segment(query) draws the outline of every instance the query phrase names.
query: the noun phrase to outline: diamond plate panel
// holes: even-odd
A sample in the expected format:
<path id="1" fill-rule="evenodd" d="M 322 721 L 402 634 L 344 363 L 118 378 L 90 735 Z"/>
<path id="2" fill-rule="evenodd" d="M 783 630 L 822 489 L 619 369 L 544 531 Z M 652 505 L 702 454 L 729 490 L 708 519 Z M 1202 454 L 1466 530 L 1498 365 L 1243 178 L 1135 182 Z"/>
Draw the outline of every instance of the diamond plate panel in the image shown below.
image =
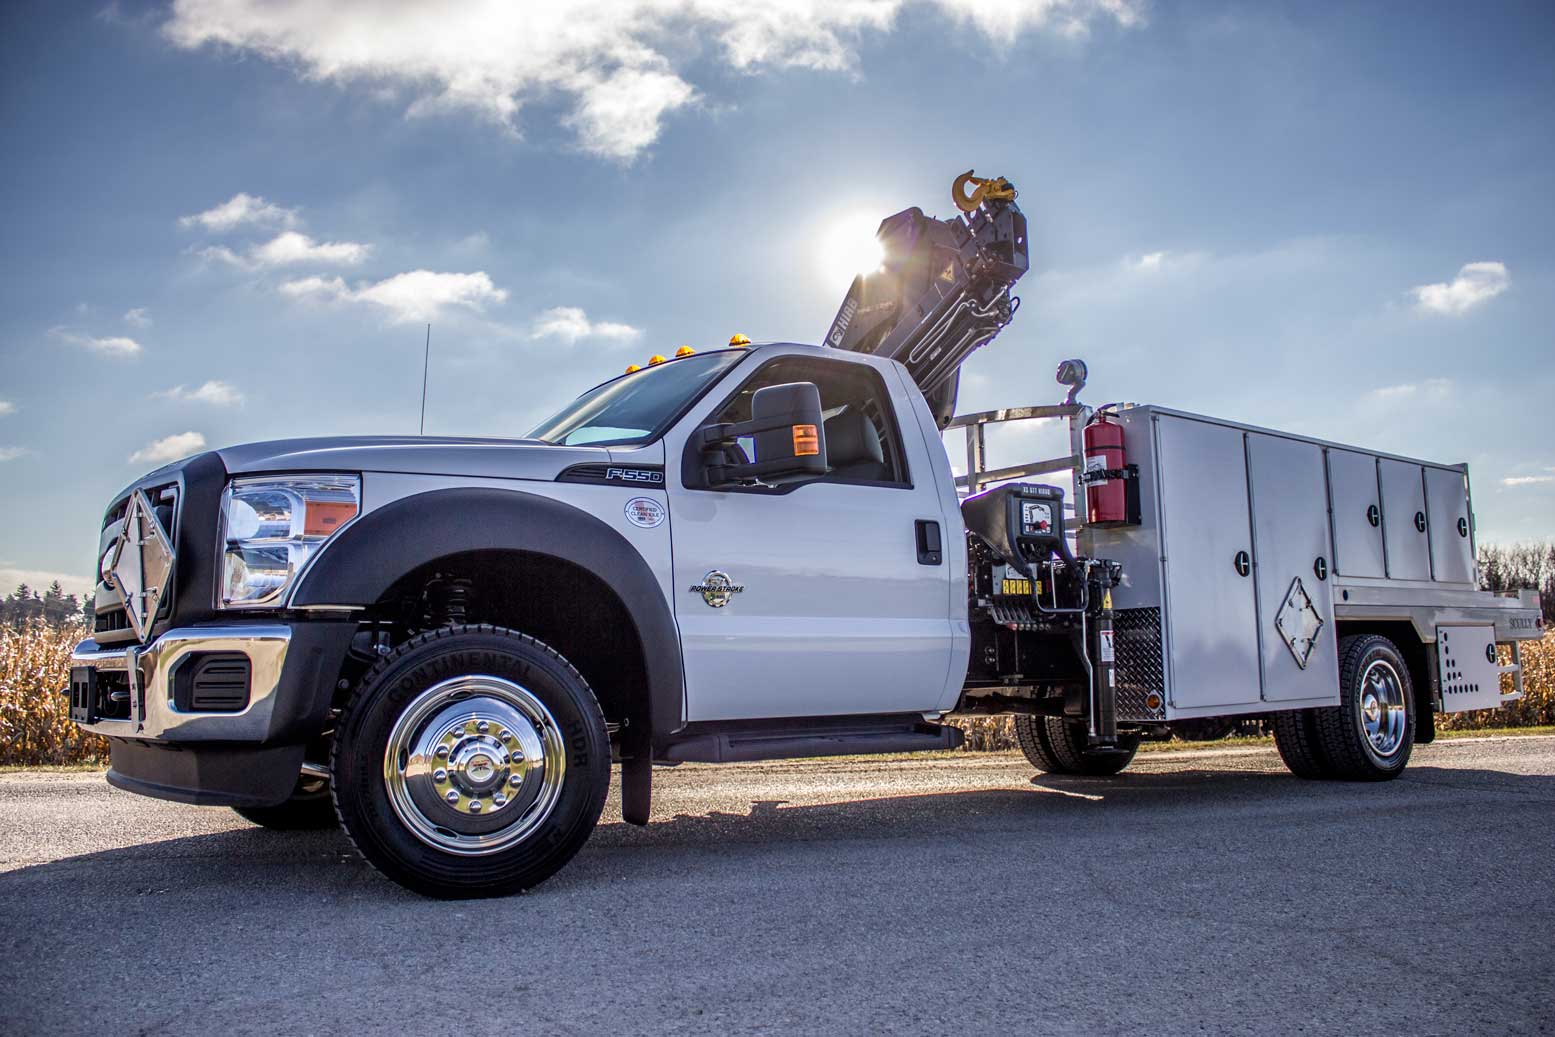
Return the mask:
<path id="1" fill-rule="evenodd" d="M 1114 615 L 1114 635 L 1116 655 L 1116 707 L 1118 720 L 1165 720 L 1165 697 L 1160 610 L 1156 608 L 1119 609 Z M 1160 706 L 1153 711 L 1148 706 L 1146 700 L 1152 692 L 1160 696 Z"/>

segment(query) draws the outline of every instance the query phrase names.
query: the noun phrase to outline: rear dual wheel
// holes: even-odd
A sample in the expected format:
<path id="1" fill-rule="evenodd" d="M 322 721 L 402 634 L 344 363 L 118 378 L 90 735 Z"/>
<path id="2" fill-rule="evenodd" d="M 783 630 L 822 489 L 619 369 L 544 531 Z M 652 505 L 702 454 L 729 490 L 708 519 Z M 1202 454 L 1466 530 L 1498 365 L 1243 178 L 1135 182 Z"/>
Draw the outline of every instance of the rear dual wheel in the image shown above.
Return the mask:
<path id="1" fill-rule="evenodd" d="M 1291 772 L 1303 778 L 1377 781 L 1395 778 L 1404 770 L 1412 751 L 1416 724 L 1414 691 L 1406 662 L 1393 642 L 1379 635 L 1353 635 L 1339 641 L 1340 703 L 1337 707 L 1276 713 L 1273 726 L 1277 748 Z"/>
<path id="2" fill-rule="evenodd" d="M 1128 766 L 1137 751 L 1140 740 L 1137 735 L 1120 735 L 1116 749 L 1099 749 L 1088 746 L 1087 724 L 1061 717 L 1016 715 L 1014 723 L 1018 743 L 1029 762 L 1038 769 L 1047 773 L 1095 776 L 1110 776 L 1118 774 Z"/>

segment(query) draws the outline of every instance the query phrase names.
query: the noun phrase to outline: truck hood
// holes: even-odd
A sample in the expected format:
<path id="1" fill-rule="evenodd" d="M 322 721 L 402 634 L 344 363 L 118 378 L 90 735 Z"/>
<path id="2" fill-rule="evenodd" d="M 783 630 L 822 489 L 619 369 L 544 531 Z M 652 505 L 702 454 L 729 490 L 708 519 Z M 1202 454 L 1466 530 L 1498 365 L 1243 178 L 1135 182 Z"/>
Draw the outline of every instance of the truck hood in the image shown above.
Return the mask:
<path id="1" fill-rule="evenodd" d="M 557 446 L 534 440 L 403 436 L 399 437 L 331 437 L 282 440 L 232 446 L 217 451 L 227 471 L 233 475 L 288 471 L 366 471 L 416 474 L 440 474 L 484 478 L 551 480 L 573 464 L 610 461 L 610 451 L 603 447 Z"/>

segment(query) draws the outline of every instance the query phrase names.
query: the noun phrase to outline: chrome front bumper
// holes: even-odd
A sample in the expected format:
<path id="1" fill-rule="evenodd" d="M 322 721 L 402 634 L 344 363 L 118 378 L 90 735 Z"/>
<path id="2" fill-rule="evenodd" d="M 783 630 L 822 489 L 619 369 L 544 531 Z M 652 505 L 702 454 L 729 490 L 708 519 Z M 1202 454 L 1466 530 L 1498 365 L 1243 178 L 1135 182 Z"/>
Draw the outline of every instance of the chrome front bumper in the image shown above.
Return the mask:
<path id="1" fill-rule="evenodd" d="M 261 742 L 270 735 L 278 691 L 293 633 L 286 625 L 246 625 L 223 627 L 193 627 L 168 630 L 149 644 L 106 648 L 89 639 L 80 643 L 71 656 L 71 670 L 86 668 L 99 671 L 128 673 L 129 719 L 101 719 L 77 725 L 88 731 L 110 738 L 130 738 L 170 742 Z M 247 705 L 237 712 L 194 712 L 177 709 L 173 695 L 173 676 L 180 664 L 192 654 L 204 652 L 241 653 L 249 658 L 251 683 Z"/>

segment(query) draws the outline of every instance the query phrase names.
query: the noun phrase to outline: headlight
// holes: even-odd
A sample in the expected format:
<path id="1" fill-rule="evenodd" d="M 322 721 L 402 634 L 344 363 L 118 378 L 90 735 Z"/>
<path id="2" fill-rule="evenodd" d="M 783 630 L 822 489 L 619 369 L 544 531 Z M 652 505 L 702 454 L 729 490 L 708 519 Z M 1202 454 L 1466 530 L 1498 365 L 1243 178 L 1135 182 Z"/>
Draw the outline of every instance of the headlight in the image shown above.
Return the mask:
<path id="1" fill-rule="evenodd" d="M 235 480 L 227 485 L 222 502 L 223 582 L 221 605 L 225 608 L 258 608 L 278 606 L 309 558 L 335 533 L 359 513 L 360 478 L 340 474 L 288 477 L 265 477 Z"/>

